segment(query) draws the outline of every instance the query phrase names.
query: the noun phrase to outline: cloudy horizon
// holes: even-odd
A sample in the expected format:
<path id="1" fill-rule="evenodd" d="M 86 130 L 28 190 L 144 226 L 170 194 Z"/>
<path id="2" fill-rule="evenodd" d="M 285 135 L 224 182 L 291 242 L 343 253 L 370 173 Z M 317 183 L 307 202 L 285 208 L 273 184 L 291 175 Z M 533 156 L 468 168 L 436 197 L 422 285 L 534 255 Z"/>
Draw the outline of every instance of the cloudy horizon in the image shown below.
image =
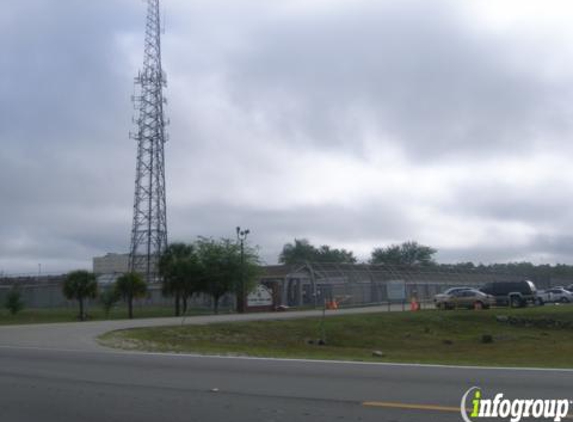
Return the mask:
<path id="1" fill-rule="evenodd" d="M 233 237 L 236 225 L 251 229 L 250 243 L 259 246 L 264 262 L 274 264 L 284 244 L 299 238 L 351 250 L 362 260 L 368 259 L 371 249 L 412 240 L 438 249 L 437 261 L 483 263 L 529 261 L 538 264 L 573 263 L 573 199 L 566 194 L 573 189 L 573 175 L 568 173 L 573 134 L 573 6 L 564 1 L 424 0 L 389 1 L 333 0 L 266 2 L 259 0 L 161 0 L 167 29 L 163 39 L 163 64 L 166 71 L 170 142 L 166 146 L 167 208 L 169 241 L 192 241 L 198 236 Z M 145 4 L 138 0 L 79 2 L 71 0 L 9 0 L 0 19 L 0 45 L 3 51 L 0 85 L 0 216 L 0 273 L 7 273 L 62 272 L 77 268 L 91 268 L 91 257 L 128 251 L 132 218 L 136 144 L 127 134 L 132 130 L 134 80 L 143 58 Z"/>

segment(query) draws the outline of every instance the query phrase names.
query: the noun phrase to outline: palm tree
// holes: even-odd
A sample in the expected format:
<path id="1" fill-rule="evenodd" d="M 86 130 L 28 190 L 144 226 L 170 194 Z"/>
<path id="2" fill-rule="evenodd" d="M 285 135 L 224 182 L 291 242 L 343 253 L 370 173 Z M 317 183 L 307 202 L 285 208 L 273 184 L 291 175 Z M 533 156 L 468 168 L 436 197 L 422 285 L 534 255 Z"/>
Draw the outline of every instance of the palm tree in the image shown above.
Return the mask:
<path id="1" fill-rule="evenodd" d="M 128 303 L 128 316 L 131 320 L 133 317 L 133 300 L 136 298 L 140 298 L 145 297 L 147 290 L 147 285 L 143 279 L 139 274 L 131 272 L 123 275 L 118 278 L 115 284 L 115 291 Z"/>
<path id="2" fill-rule="evenodd" d="M 79 270 L 68 273 L 65 279 L 62 287 L 62 291 L 65 297 L 69 300 L 78 300 L 80 309 L 79 318 L 83 322 L 86 317 L 84 310 L 84 300 L 89 298 L 94 299 L 97 295 L 97 282 L 94 274 L 84 270 Z"/>
<path id="3" fill-rule="evenodd" d="M 194 245 L 182 243 L 174 243 L 169 245 L 160 258 L 159 263 L 159 271 L 163 280 L 163 286 L 162 291 L 165 296 L 173 296 L 175 299 L 175 316 L 181 315 L 181 301 L 183 304 L 183 312 L 187 312 L 187 301 L 192 295 L 201 291 L 203 279 L 203 268 L 196 253 Z"/>

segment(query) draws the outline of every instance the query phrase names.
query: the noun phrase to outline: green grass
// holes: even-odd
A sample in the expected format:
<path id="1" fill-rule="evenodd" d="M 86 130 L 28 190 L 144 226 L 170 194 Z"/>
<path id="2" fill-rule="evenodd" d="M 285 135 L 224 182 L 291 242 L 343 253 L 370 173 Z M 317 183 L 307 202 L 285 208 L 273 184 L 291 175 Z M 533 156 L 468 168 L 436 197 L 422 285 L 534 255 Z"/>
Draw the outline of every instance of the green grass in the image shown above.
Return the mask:
<path id="1" fill-rule="evenodd" d="M 444 364 L 553 367 L 573 368 L 573 328 L 515 326 L 497 321 L 496 315 L 508 315 L 536 320 L 549 319 L 573 323 L 573 306 L 547 306 L 540 308 L 514 310 L 508 309 L 494 309 L 486 311 L 442 311 L 400 312 L 329 317 L 325 321 L 326 345 L 315 344 L 321 333 L 321 318 L 274 321 L 267 321 L 123 330 L 105 334 L 99 339 L 105 345 L 137 350 L 254 356 L 389 362 L 406 362 Z M 485 345 L 481 340 L 484 334 L 493 335 L 494 342 Z M 383 351 L 384 357 L 375 357 L 371 354 L 376 350 Z"/>
<path id="2" fill-rule="evenodd" d="M 0 325 L 35 324 L 45 323 L 74 322 L 78 321 L 79 308 L 70 306 L 65 308 L 43 309 L 32 309 L 26 308 L 17 314 L 13 316 L 5 309 L 0 310 Z M 87 309 L 88 317 L 89 321 L 113 320 L 128 319 L 127 306 L 119 305 L 110 312 L 109 317 L 106 317 L 103 309 L 99 306 L 92 306 Z M 169 317 L 174 316 L 174 311 L 173 307 L 148 306 L 144 307 L 134 307 L 134 318 L 148 318 Z M 199 309 L 190 309 L 187 314 L 190 315 L 197 315 L 210 314 L 211 310 Z"/>

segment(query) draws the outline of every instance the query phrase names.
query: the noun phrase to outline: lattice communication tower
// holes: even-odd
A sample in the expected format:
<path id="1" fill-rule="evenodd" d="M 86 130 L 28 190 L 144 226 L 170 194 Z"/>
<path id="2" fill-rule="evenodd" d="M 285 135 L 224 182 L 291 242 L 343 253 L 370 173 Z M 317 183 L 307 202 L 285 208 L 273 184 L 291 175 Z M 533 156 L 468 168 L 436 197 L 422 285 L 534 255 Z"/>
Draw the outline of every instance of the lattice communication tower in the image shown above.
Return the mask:
<path id="1" fill-rule="evenodd" d="M 167 246 L 166 198 L 165 185 L 165 167 L 164 146 L 167 140 L 166 129 L 167 121 L 165 117 L 164 108 L 166 102 L 163 91 L 166 86 L 166 76 L 162 68 L 161 55 L 161 36 L 162 32 L 159 0 L 147 0 L 147 12 L 143 68 L 135 79 L 138 92 L 133 98 L 136 114 L 134 121 L 137 127 L 136 132 L 129 135 L 137 142 L 137 154 L 135 192 L 129 261 L 129 271 L 140 273 L 149 284 L 158 281 L 157 265 L 159 257 Z"/>

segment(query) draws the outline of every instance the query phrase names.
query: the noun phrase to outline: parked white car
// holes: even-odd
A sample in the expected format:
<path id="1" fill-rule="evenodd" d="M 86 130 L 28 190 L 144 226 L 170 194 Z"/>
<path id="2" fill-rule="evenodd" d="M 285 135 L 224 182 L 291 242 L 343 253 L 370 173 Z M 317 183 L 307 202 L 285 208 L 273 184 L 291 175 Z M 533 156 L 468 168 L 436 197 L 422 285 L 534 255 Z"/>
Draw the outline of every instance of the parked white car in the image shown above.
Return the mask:
<path id="1" fill-rule="evenodd" d="M 564 303 L 568 303 L 573 302 L 573 293 L 563 288 L 552 288 L 545 290 L 541 290 L 537 292 L 537 299 L 539 304 L 548 303 L 558 303 L 556 302 Z"/>

